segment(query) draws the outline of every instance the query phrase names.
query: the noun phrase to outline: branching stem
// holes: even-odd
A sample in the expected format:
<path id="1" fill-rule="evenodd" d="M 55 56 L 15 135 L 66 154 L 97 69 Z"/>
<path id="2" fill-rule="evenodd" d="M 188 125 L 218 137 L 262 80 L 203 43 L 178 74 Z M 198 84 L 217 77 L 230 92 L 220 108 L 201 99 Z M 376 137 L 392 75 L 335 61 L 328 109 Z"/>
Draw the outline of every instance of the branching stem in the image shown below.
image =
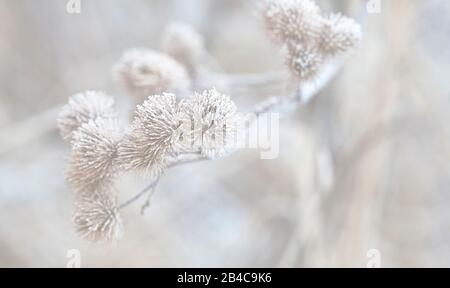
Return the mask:
<path id="1" fill-rule="evenodd" d="M 150 201 L 156 190 L 156 186 L 157 186 L 159 182 L 161 177 L 159 177 L 147 186 L 141 191 L 118 207 L 118 210 L 125 208 L 135 202 L 142 198 L 144 195 L 148 194 L 146 201 L 141 208 L 141 214 L 144 214 L 146 209 L 150 206 Z M 178 155 L 177 159 L 167 166 L 167 168 L 171 168 L 182 165 L 209 160 L 209 159 L 205 157 L 198 152 L 188 152 Z"/>
<path id="2" fill-rule="evenodd" d="M 249 87 L 251 88 L 259 86 L 267 86 L 275 84 L 284 82 L 288 77 L 287 73 L 284 71 L 272 71 L 274 72 L 269 72 L 250 74 L 227 74 L 221 75 L 226 81 L 230 87 L 236 87 L 240 88 Z"/>
<path id="3" fill-rule="evenodd" d="M 138 200 L 147 193 L 153 191 L 159 182 L 160 177 L 159 177 L 141 191 L 134 196 L 133 197 L 122 204 L 116 209 L 121 210 L 125 208 L 133 203 Z"/>
<path id="4" fill-rule="evenodd" d="M 147 198 L 145 202 L 141 207 L 141 215 L 144 215 L 146 210 L 146 209 L 150 207 L 150 203 L 151 199 L 154 194 L 156 190 L 156 187 L 159 182 L 160 178 L 158 178 L 151 186 L 149 190 L 147 190 L 148 194 Z"/>
<path id="5" fill-rule="evenodd" d="M 337 63 L 333 63 L 328 65 L 317 78 L 317 80 L 311 83 L 301 83 L 290 96 L 281 96 L 273 97 L 255 106 L 251 111 L 258 116 L 264 113 L 268 113 L 277 111 L 281 113 L 285 110 L 293 110 L 307 103 L 327 85 L 332 80 L 339 70 L 341 66 L 341 62 Z M 198 151 L 189 151 L 178 154 L 166 168 L 172 168 L 181 165 L 190 164 L 203 161 L 212 160 L 204 156 Z M 156 187 L 161 177 L 159 177 L 133 197 L 119 206 L 118 211 L 130 205 L 148 193 L 147 199 L 141 208 L 141 212 L 143 215 L 145 211 L 150 205 L 150 201 L 152 196 L 155 192 Z"/>

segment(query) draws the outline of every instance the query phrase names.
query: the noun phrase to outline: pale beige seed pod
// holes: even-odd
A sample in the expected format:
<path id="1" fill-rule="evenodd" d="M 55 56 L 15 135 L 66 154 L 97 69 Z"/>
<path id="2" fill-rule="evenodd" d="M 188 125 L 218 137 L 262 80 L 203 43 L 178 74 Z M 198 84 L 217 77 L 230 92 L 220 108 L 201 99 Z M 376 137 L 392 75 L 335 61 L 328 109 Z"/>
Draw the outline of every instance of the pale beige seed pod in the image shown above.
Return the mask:
<path id="1" fill-rule="evenodd" d="M 306 48 L 300 45 L 295 46 L 289 46 L 285 62 L 288 67 L 290 72 L 293 77 L 301 81 L 307 81 L 314 80 L 320 71 L 324 63 L 324 59 L 322 55 L 312 48 Z"/>
<path id="2" fill-rule="evenodd" d="M 114 108 L 114 99 L 110 96 L 102 92 L 92 91 L 86 91 L 86 92 L 73 95 L 62 109 L 57 118 L 57 123 L 61 136 L 65 142 L 70 142 L 72 139 L 73 132 L 77 130 L 83 123 L 87 123 L 91 120 L 95 120 L 100 118 L 107 119 L 117 117 L 117 114 Z"/>
<path id="3" fill-rule="evenodd" d="M 174 22 L 167 27 L 163 33 L 162 44 L 161 42 L 162 50 L 183 65 L 184 65 L 191 77 L 195 78 L 199 66 L 206 51 L 203 37 L 191 26 L 185 23 L 179 22 Z"/>
<path id="4" fill-rule="evenodd" d="M 236 148 L 236 144 L 237 128 L 239 120 L 235 103 L 231 100 L 229 96 L 218 92 L 215 88 L 210 90 L 206 90 L 201 93 L 196 93 L 189 99 L 183 99 L 180 105 L 180 116 L 182 120 L 182 128 L 183 146 L 195 150 L 200 150 L 205 157 L 212 158 L 216 158 L 223 157 Z"/>
<path id="5" fill-rule="evenodd" d="M 76 198 L 75 203 L 75 210 L 73 220 L 74 227 L 77 234 L 83 238 L 95 242 L 110 242 L 121 238 L 123 234 L 123 225 L 116 204 L 116 199 L 110 191 L 97 190 L 89 194 L 83 194 Z"/>
<path id="6" fill-rule="evenodd" d="M 332 14 L 328 17 L 323 19 L 323 23 L 318 42 L 319 50 L 324 54 L 330 56 L 334 56 L 352 51 L 354 49 L 359 46 L 362 36 L 361 26 L 352 19 L 341 15 L 342 14 Z"/>
<path id="7" fill-rule="evenodd" d="M 275 43 L 280 45 L 287 50 L 286 60 L 286 64 L 292 75 L 299 80 L 304 81 L 314 80 L 322 68 L 331 58 L 348 52 L 357 47 L 361 40 L 361 27 L 353 19 L 337 14 L 333 14 L 328 17 L 323 17 L 319 8 L 312 0 L 266 0 L 261 6 L 261 12 L 269 35 Z"/>
<path id="8" fill-rule="evenodd" d="M 191 85 L 190 79 L 185 68 L 170 56 L 166 54 L 151 50 L 145 49 L 133 49 L 125 52 L 114 68 L 116 78 L 134 99 L 136 104 L 142 104 L 148 96 L 153 95 L 160 94 L 164 92 L 179 93 L 184 93 L 190 89 Z"/>
<path id="9" fill-rule="evenodd" d="M 117 162 L 117 154 L 118 144 L 123 136 L 123 134 L 117 119 L 102 119 L 100 118 L 83 124 L 78 130 L 74 132 L 72 143 L 72 149 L 66 172 L 66 180 L 76 193 L 90 193 L 96 190 L 111 186 L 119 169 Z"/>
<path id="10" fill-rule="evenodd" d="M 162 95 L 151 96 L 141 105 L 137 106 L 134 120 L 130 128 L 119 145 L 119 159 L 121 166 L 124 170 L 134 170 L 139 172 L 148 177 L 153 178 L 160 176 L 163 172 L 166 166 L 166 156 L 173 151 L 174 144 L 178 137 L 177 132 L 179 125 L 176 98 L 174 94 L 163 93 Z"/>
<path id="11" fill-rule="evenodd" d="M 320 9 L 314 1 L 306 0 L 265 0 L 260 6 L 260 14 L 262 17 L 266 31 L 275 44 L 282 46 L 290 43 L 301 44 L 305 46 L 310 46 L 310 42 L 314 40 L 320 32 L 321 26 L 321 20 Z"/>

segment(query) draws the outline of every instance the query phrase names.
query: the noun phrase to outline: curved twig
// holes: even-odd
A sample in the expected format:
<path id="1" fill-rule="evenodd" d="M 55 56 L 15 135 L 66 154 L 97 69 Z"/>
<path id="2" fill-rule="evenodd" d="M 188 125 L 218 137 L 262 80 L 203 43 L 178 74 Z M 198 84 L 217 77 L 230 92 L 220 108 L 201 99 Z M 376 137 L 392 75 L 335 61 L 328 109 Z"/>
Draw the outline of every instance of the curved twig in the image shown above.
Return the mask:
<path id="1" fill-rule="evenodd" d="M 313 83 L 303 83 L 289 97 L 273 97 L 265 101 L 261 104 L 256 105 L 252 110 L 255 115 L 259 116 L 264 113 L 269 113 L 277 110 L 294 109 L 307 103 L 326 86 L 332 80 L 339 70 L 341 66 L 340 63 L 332 63 L 322 71 L 322 72 Z M 212 160 L 204 156 L 198 151 L 192 152 L 185 152 L 178 155 L 166 168 L 172 168 L 181 165 L 190 164 L 203 161 Z M 128 206 L 138 200 L 146 194 L 149 193 L 147 200 L 141 208 L 141 213 L 143 214 L 150 204 L 150 200 L 161 177 L 158 178 L 133 197 L 119 206 L 118 209 L 122 209 Z"/>
<path id="2" fill-rule="evenodd" d="M 146 210 L 146 209 L 150 207 L 150 203 L 151 199 L 154 194 L 156 190 L 156 187 L 159 182 L 160 178 L 158 178 L 153 184 L 147 192 L 149 192 L 147 198 L 145 202 L 141 207 L 141 215 L 144 215 Z"/>
<path id="3" fill-rule="evenodd" d="M 118 206 L 117 210 L 121 210 L 125 208 L 133 203 L 138 200 L 147 193 L 155 189 L 156 186 L 159 182 L 160 177 L 159 177 L 141 191 L 134 196 L 130 199 Z"/>

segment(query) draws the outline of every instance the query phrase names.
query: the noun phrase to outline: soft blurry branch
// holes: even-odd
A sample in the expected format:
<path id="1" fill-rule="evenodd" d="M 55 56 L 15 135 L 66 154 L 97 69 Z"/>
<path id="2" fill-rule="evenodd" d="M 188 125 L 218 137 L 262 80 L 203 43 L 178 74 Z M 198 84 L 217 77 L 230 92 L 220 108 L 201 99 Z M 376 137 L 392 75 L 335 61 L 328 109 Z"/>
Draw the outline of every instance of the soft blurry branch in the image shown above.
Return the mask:
<path id="1" fill-rule="evenodd" d="M 36 114 L 25 120 L 5 126 L 0 128 L 0 155 L 4 154 L 14 149 L 18 148 L 43 135 L 57 131 L 55 120 L 62 106 L 57 106 Z"/>
<path id="2" fill-rule="evenodd" d="M 251 110 L 257 117 L 264 113 L 278 112 L 283 113 L 294 110 L 301 106 L 306 104 L 325 87 L 326 87 L 338 72 L 340 67 L 342 66 L 340 62 L 338 63 L 331 63 L 323 69 L 314 82 L 306 82 L 301 84 L 290 97 L 282 96 L 272 97 L 261 104 L 258 104 Z M 193 153 L 181 154 L 169 164 L 167 168 L 172 168 L 181 165 L 189 164 L 201 161 L 213 160 L 205 157 L 198 153 Z M 120 206 L 120 209 L 124 208 L 136 201 L 148 193 L 153 193 L 156 186 L 160 179 L 159 177 L 135 196 L 130 199 Z M 144 205 L 142 209 L 143 211 L 148 205 L 148 200 Z M 240 75 L 238 78 L 243 82 L 242 79 L 247 80 Z M 259 77 L 257 76 L 246 77 L 257 79 Z M 273 77 L 273 75 L 267 75 L 267 77 Z"/>
<path id="3" fill-rule="evenodd" d="M 232 89 L 236 89 L 243 88 L 251 89 L 258 86 L 267 86 L 279 83 L 284 82 L 289 78 L 289 74 L 284 71 L 274 71 L 270 72 L 263 73 L 245 74 L 225 74 L 220 76 L 224 78 L 226 82 Z"/>
<path id="4" fill-rule="evenodd" d="M 114 195 L 107 189 L 103 189 L 100 196 L 96 196 L 90 201 L 97 205 L 96 197 L 106 200 L 99 203 L 102 213 L 94 217 L 85 211 L 83 205 L 90 206 L 89 200 L 78 208 L 80 219 L 92 223 L 105 220 L 112 232 L 120 230 L 119 215 L 115 212 L 128 206 L 148 194 L 141 211 L 145 211 L 160 179 L 169 169 L 178 165 L 222 158 L 236 151 L 233 145 L 235 131 L 241 129 L 237 107 L 232 98 L 211 87 L 222 84 L 229 85 L 233 89 L 252 89 L 279 83 L 294 87 L 293 91 L 269 98 L 250 109 L 252 115 L 245 128 L 249 129 L 254 120 L 265 113 L 277 113 L 284 116 L 306 104 L 326 86 L 340 70 L 345 57 L 359 45 L 361 38 L 361 26 L 352 19 L 339 14 L 325 14 L 313 0 L 288 2 L 266 1 L 258 9 L 269 37 L 284 53 L 287 72 L 274 72 L 251 75 L 226 75 L 207 51 L 203 37 L 187 24 L 175 23 L 167 28 L 162 43 L 163 52 L 146 49 L 133 49 L 126 52 L 115 66 L 115 74 L 130 96 L 134 97 L 137 105 L 132 124 L 123 134 L 112 108 L 114 102 L 111 97 L 102 92 L 90 91 L 74 95 L 63 109 L 58 119 L 60 130 L 67 133 L 65 139 L 72 147 L 72 155 L 67 180 L 78 192 L 89 192 L 113 181 L 118 171 L 140 171 L 154 179 L 147 187 L 118 207 L 114 203 Z M 294 233 L 308 235 L 303 241 L 314 243 L 321 233 L 312 229 L 308 221 L 319 218 L 318 211 L 321 201 L 313 186 L 307 189 L 300 206 L 302 224 Z M 118 235 L 107 233 L 96 226 L 89 227 L 78 225 L 79 230 L 95 238 L 102 235 L 107 241 Z M 182 141 L 197 132 L 200 143 L 189 143 L 198 153 L 184 153 L 187 144 Z M 306 125 L 304 133 L 311 133 L 311 148 L 319 144 L 312 128 Z M 326 152 L 327 175 L 332 178 L 332 166 L 330 153 Z M 317 151 L 313 149 L 307 153 L 316 162 Z"/>
<path id="5" fill-rule="evenodd" d="M 268 99 L 263 101 L 255 106 L 251 111 L 257 115 L 265 113 L 277 112 L 282 114 L 294 110 L 300 106 L 306 104 L 316 95 L 332 81 L 342 66 L 343 64 L 341 60 L 337 62 L 332 62 L 324 67 L 322 71 L 317 76 L 313 81 L 304 82 L 300 83 L 297 89 L 289 96 L 273 96 Z"/>

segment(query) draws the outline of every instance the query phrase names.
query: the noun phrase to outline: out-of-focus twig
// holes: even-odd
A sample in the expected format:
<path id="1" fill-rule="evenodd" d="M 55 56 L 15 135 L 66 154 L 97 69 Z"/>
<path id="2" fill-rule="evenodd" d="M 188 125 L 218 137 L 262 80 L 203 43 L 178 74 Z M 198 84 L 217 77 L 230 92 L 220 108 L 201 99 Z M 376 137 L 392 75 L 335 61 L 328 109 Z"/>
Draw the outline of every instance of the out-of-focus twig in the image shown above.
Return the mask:
<path id="1" fill-rule="evenodd" d="M 332 62 L 325 66 L 324 68 L 314 81 L 301 83 L 297 90 L 293 92 L 290 96 L 274 96 L 258 104 L 253 108 L 252 112 L 258 116 L 264 113 L 277 112 L 287 112 L 296 109 L 298 106 L 307 104 L 308 102 L 333 80 L 343 63 L 341 60 L 336 62 Z"/>
<path id="2" fill-rule="evenodd" d="M 229 86 L 235 88 L 249 87 L 262 86 L 267 86 L 285 81 L 289 77 L 286 71 L 274 71 L 270 72 L 250 74 L 227 74 L 221 75 L 226 81 Z"/>
<path id="3" fill-rule="evenodd" d="M 301 84 L 294 92 L 291 96 L 285 97 L 280 96 L 267 100 L 269 104 L 259 104 L 254 107 L 252 111 L 257 117 L 263 113 L 267 113 L 276 111 L 280 109 L 294 109 L 301 105 L 305 104 L 324 88 L 332 80 L 339 70 L 341 66 L 341 62 L 337 63 L 333 62 L 323 69 L 322 73 L 317 77 L 315 81 L 311 83 L 307 82 Z M 192 153 L 186 153 L 178 155 L 167 167 L 170 168 L 180 165 L 193 163 L 201 161 L 210 160 L 197 152 Z M 155 181 L 151 183 L 143 190 L 120 206 L 119 209 L 122 209 L 134 202 L 138 200 L 144 195 L 154 190 L 160 178 L 158 177 Z M 142 208 L 146 207 L 147 202 Z"/>
<path id="4" fill-rule="evenodd" d="M 22 121 L 5 126 L 0 128 L 0 155 L 1 155 L 28 143 L 32 140 L 48 133 L 56 131 L 57 129 L 55 120 L 62 106 L 57 106 L 34 115 Z"/>
<path id="5" fill-rule="evenodd" d="M 119 205 L 117 209 L 120 210 L 124 209 L 125 208 L 133 203 L 138 200 L 146 194 L 151 191 L 154 190 L 158 183 L 160 178 L 159 177 L 152 182 L 152 183 L 145 187 L 145 188 L 130 199 L 124 202 L 123 204 Z"/>
<path id="6" fill-rule="evenodd" d="M 144 214 L 145 210 L 149 207 L 150 203 L 151 197 L 154 193 L 157 186 L 162 176 L 159 176 L 141 191 L 131 198 L 122 204 L 118 206 L 118 211 L 130 205 L 136 201 L 140 199 L 145 195 L 148 194 L 148 198 L 141 208 L 141 214 Z M 167 168 L 171 168 L 182 165 L 187 164 L 191 164 L 197 162 L 208 160 L 209 159 L 198 153 L 187 153 L 178 155 L 175 159 L 170 161 L 170 164 L 168 164 Z"/>

